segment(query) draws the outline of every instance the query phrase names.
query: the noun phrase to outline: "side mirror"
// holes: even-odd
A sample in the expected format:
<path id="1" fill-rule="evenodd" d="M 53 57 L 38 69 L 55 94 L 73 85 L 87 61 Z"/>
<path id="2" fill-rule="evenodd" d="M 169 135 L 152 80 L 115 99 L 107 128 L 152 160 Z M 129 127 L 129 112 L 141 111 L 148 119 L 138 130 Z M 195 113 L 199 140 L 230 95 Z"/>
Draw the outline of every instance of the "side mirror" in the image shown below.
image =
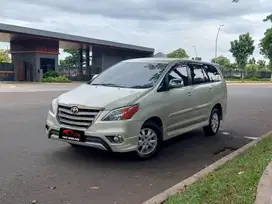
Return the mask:
<path id="1" fill-rule="evenodd" d="M 171 79 L 169 83 L 169 89 L 178 88 L 180 88 L 184 86 L 183 81 L 180 79 Z"/>

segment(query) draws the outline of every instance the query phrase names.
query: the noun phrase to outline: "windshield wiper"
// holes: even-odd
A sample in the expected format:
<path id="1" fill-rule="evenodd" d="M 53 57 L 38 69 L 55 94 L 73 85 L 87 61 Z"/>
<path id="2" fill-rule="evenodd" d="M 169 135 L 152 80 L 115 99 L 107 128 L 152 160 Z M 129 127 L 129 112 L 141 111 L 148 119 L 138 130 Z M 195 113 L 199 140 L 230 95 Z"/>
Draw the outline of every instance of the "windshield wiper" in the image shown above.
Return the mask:
<path id="1" fill-rule="evenodd" d="M 153 86 L 149 84 L 145 84 L 147 85 L 139 85 L 128 87 L 131 88 L 137 88 L 135 89 L 139 88 L 137 89 L 146 88 L 150 88 Z"/>
<path id="2" fill-rule="evenodd" d="M 125 88 L 122 86 L 111 83 L 95 83 L 93 84 L 89 84 L 92 85 L 97 86 L 101 86 L 114 87 Z"/>

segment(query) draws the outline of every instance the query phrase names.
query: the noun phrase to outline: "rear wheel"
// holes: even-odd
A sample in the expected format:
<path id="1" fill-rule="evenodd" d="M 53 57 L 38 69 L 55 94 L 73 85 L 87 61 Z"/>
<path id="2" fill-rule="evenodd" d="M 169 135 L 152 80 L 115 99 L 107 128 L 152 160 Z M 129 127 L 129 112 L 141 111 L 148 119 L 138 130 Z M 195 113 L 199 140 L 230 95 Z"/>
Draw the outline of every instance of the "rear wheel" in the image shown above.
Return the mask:
<path id="1" fill-rule="evenodd" d="M 216 135 L 219 129 L 220 125 L 220 112 L 218 108 L 214 108 L 211 113 L 209 121 L 209 125 L 204 127 L 203 126 L 203 130 L 206 136 L 212 136 Z"/>
<path id="2" fill-rule="evenodd" d="M 138 144 L 138 148 L 135 152 L 135 154 L 137 157 L 137 158 L 142 160 L 145 159 L 149 159 L 155 156 L 159 153 L 161 147 L 162 139 L 162 132 L 161 130 L 156 123 L 152 122 L 146 122 L 142 127 L 140 131 Z"/>

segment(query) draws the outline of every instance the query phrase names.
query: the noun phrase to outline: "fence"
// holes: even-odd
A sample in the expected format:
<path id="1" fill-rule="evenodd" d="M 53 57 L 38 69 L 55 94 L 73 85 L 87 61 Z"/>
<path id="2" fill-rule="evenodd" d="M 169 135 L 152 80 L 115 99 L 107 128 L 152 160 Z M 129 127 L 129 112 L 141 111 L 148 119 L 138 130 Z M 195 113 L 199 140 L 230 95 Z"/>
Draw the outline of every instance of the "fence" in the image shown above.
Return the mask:
<path id="1" fill-rule="evenodd" d="M 241 70 L 237 69 L 226 69 L 222 70 L 222 71 L 225 78 L 242 78 L 242 75 L 244 75 L 244 78 L 251 78 L 266 79 L 270 79 L 271 77 L 271 71 L 267 70 L 257 70 L 251 71 L 245 70 L 243 73 Z"/>
<path id="2" fill-rule="evenodd" d="M 252 71 L 246 70 L 244 72 L 240 72 L 242 71 L 238 69 L 228 69 L 224 68 L 226 69 L 222 69 L 223 74 L 225 78 L 242 78 L 242 74 L 244 74 L 244 78 L 252 78 L 250 79 L 256 78 L 256 80 L 259 79 L 270 79 L 271 77 L 271 71 L 267 70 L 256 70 Z M 88 74 L 86 68 L 84 67 L 74 67 L 70 68 L 64 67 L 58 67 L 57 70 L 59 72 L 63 75 L 69 78 L 70 80 L 75 81 L 90 81 L 95 73 L 91 74 Z M 81 75 L 81 71 L 82 69 L 82 73 Z"/>
<path id="3" fill-rule="evenodd" d="M 57 70 L 59 73 L 65 76 L 69 79 L 73 81 L 87 81 L 91 80 L 94 74 L 88 74 L 86 68 L 84 67 L 74 67 L 70 68 L 64 67 L 58 67 Z"/>

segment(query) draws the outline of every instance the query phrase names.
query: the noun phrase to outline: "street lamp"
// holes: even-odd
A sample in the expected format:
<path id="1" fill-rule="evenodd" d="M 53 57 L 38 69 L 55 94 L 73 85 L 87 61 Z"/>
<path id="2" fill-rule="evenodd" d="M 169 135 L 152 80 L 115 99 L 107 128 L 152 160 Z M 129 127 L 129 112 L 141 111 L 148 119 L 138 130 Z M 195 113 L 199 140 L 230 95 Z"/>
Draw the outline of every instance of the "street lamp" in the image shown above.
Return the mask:
<path id="1" fill-rule="evenodd" d="M 216 64 L 217 52 L 217 46 L 218 38 L 221 27 L 225 26 L 222 24 L 220 25 L 219 26 L 216 37 L 215 46 L 215 62 Z"/>
<path id="2" fill-rule="evenodd" d="M 191 46 L 194 48 L 196 59 L 198 56 L 197 55 L 197 51 L 195 45 Z"/>

